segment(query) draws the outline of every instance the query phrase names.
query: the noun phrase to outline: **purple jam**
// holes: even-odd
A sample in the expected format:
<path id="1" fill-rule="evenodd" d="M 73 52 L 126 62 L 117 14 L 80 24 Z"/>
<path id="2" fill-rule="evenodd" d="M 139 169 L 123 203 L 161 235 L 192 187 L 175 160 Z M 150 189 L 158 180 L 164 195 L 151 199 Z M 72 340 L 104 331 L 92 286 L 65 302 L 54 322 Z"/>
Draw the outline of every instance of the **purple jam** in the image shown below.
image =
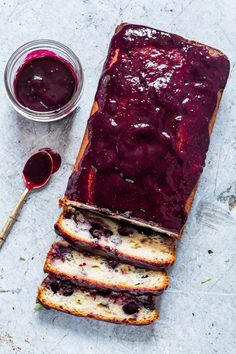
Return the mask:
<path id="1" fill-rule="evenodd" d="M 107 264 L 113 269 L 115 269 L 119 264 L 119 262 L 113 259 L 104 259 Z"/>
<path id="2" fill-rule="evenodd" d="M 61 156 L 55 151 L 47 147 L 41 149 L 36 153 L 31 156 L 26 163 L 23 170 L 23 175 L 26 186 L 29 189 L 37 188 L 45 185 L 53 173 L 57 172 L 60 167 L 61 163 Z"/>
<path id="3" fill-rule="evenodd" d="M 66 296 L 71 296 L 74 292 L 76 288 L 76 286 L 69 281 L 63 280 L 58 279 L 53 277 L 48 277 L 47 279 L 46 277 L 45 283 L 53 292 L 54 294 L 59 292 L 61 295 Z"/>
<path id="4" fill-rule="evenodd" d="M 27 161 L 24 167 L 23 171 L 23 175 L 26 186 L 29 190 L 34 188 L 38 188 L 46 184 L 46 183 L 49 179 L 52 173 L 53 169 L 53 162 L 51 156 L 45 151 L 39 151 L 30 157 Z"/>
<path id="5" fill-rule="evenodd" d="M 27 57 L 25 62 L 19 69 L 16 75 L 14 83 L 14 89 L 17 100 L 24 106 L 32 110 L 40 112 L 45 112 L 59 109 L 68 103 L 71 99 L 75 90 L 76 84 L 76 79 L 72 68 L 69 63 L 68 63 L 54 53 L 47 51 L 37 51 L 32 53 Z"/>
<path id="6" fill-rule="evenodd" d="M 60 284 L 59 281 L 55 280 L 57 279 L 52 279 L 52 281 L 50 283 L 50 287 L 53 292 L 53 293 L 57 293 L 58 292 L 60 288 Z"/>
<path id="7" fill-rule="evenodd" d="M 71 283 L 68 281 L 69 282 L 64 282 L 62 287 L 61 287 L 60 291 L 63 296 L 71 296 L 73 294 L 76 287 L 76 286 Z"/>
<path id="8" fill-rule="evenodd" d="M 52 159 L 53 163 L 53 169 L 52 173 L 54 173 L 58 171 L 61 165 L 61 157 L 59 153 L 51 149 L 51 148 L 46 147 L 44 148 L 39 149 L 39 151 L 45 151 L 49 153 Z"/>
<path id="9" fill-rule="evenodd" d="M 107 237 L 112 236 L 113 234 L 113 232 L 103 223 L 97 220 L 90 219 L 88 220 L 91 226 L 92 226 L 89 230 L 90 233 L 93 237 L 98 239 L 104 236 Z"/>
<path id="10" fill-rule="evenodd" d="M 77 201 L 118 213 L 176 233 L 180 232 L 186 221 L 187 216 L 186 203 L 197 182 L 202 171 L 209 143 L 209 126 L 217 101 L 217 95 L 225 86 L 229 72 L 229 61 L 224 54 L 210 55 L 207 48 L 185 40 L 180 36 L 137 25 L 125 25 L 113 37 L 95 98 L 99 108 L 88 120 L 89 141 L 85 153 L 78 166 L 73 172 L 69 180 L 65 196 L 70 200 Z M 115 57 L 115 63 L 110 65 Z"/>
<path id="11" fill-rule="evenodd" d="M 106 296 L 110 295 L 112 292 L 112 290 L 108 289 L 96 289 L 95 291 L 97 295 Z"/>

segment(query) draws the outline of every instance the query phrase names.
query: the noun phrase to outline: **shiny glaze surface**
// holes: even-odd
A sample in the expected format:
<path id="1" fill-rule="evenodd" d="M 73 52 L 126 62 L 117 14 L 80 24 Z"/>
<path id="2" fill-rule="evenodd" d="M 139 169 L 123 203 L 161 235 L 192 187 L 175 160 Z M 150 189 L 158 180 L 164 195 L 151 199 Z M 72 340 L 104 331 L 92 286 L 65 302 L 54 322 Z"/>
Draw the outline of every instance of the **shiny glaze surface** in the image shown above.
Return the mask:
<path id="1" fill-rule="evenodd" d="M 187 215 L 185 208 L 187 200 L 196 184 L 203 169 L 209 142 L 209 126 L 217 101 L 217 93 L 224 88 L 229 72 L 229 62 L 223 54 L 210 55 L 207 48 L 189 42 L 176 35 L 137 25 L 125 25 L 112 39 L 108 55 L 95 98 L 100 108 L 90 118 L 88 123 L 89 143 L 78 168 L 71 174 L 65 195 L 68 199 L 92 205 L 144 221 L 176 233 L 180 231 L 186 221 Z M 117 49 L 119 49 L 117 60 L 112 64 L 113 59 L 117 54 Z"/>
<path id="2" fill-rule="evenodd" d="M 76 83 L 75 75 L 69 64 L 52 52 L 40 50 L 33 52 L 29 55 L 27 57 L 24 64 L 19 69 L 16 75 L 14 83 L 14 89 L 17 100 L 24 106 L 32 110 L 42 112 L 56 110 L 68 103 L 72 97 L 75 89 Z"/>

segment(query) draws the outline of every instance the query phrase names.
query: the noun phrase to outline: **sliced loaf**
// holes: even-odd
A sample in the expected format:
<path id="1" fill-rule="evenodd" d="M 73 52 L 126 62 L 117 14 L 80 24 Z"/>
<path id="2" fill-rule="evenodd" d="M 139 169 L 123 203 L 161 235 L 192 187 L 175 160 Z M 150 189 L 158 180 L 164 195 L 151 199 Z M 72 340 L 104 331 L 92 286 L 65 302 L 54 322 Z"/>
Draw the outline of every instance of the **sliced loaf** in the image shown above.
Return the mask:
<path id="1" fill-rule="evenodd" d="M 61 279 L 66 279 L 78 285 L 86 287 L 104 289 L 109 289 L 117 291 L 126 291 L 131 292 L 134 294 L 158 294 L 167 288 L 168 284 L 168 274 L 163 270 L 149 270 L 122 263 L 89 253 L 90 252 L 76 250 L 67 243 L 60 241 L 53 244 L 47 256 L 44 267 L 44 271 Z"/>

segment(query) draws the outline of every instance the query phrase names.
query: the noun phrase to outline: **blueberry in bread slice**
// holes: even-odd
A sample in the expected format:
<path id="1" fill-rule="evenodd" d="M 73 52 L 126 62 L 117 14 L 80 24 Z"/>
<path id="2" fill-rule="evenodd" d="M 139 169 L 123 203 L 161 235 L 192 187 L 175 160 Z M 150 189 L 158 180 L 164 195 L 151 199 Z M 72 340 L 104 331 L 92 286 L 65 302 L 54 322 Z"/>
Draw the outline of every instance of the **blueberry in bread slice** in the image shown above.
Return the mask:
<path id="1" fill-rule="evenodd" d="M 146 325 L 151 323 L 157 319 L 159 314 L 155 307 L 154 297 L 150 295 L 141 295 L 137 296 L 127 293 L 120 293 L 109 290 L 99 290 L 82 288 L 71 283 L 71 282 L 58 279 L 56 277 L 48 276 L 39 287 L 37 301 L 42 304 L 45 308 L 50 308 L 78 316 L 87 317 L 122 324 Z"/>
<path id="2" fill-rule="evenodd" d="M 64 241 L 59 241 L 53 244 L 47 256 L 44 267 L 44 271 L 63 280 L 68 280 L 77 285 L 85 287 L 114 290 L 120 292 L 128 291 L 134 294 L 158 294 L 167 288 L 168 284 L 168 274 L 163 270 L 149 270 L 136 267 L 128 264 L 122 263 L 96 255 L 94 255 L 86 251 L 76 250 Z"/>
<path id="3" fill-rule="evenodd" d="M 72 207 L 64 207 L 63 211 L 55 225 L 55 231 L 75 247 L 86 249 L 94 253 L 102 255 L 114 259 L 139 266 L 143 268 L 156 269 L 160 267 L 167 267 L 173 264 L 175 260 L 175 240 L 167 236 L 160 234 L 149 229 L 139 228 L 135 225 L 127 224 L 108 218 L 87 211 Z"/>

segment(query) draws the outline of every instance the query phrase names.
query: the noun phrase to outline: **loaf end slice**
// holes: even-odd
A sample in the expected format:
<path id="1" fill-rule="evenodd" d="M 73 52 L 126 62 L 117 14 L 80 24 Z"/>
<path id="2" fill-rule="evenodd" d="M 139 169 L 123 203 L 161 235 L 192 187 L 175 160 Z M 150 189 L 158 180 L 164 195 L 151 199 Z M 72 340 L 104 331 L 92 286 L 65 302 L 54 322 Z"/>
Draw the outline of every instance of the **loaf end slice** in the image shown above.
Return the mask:
<path id="1" fill-rule="evenodd" d="M 127 293 L 119 293 L 111 291 L 110 292 L 80 288 L 67 281 L 62 281 L 54 277 L 48 276 L 43 282 L 39 288 L 38 293 L 37 302 L 41 303 L 45 308 L 52 309 L 68 313 L 73 315 L 91 318 L 121 324 L 147 325 L 155 321 L 159 316 L 159 314 L 155 307 L 154 297 L 149 295 L 133 296 Z"/>

